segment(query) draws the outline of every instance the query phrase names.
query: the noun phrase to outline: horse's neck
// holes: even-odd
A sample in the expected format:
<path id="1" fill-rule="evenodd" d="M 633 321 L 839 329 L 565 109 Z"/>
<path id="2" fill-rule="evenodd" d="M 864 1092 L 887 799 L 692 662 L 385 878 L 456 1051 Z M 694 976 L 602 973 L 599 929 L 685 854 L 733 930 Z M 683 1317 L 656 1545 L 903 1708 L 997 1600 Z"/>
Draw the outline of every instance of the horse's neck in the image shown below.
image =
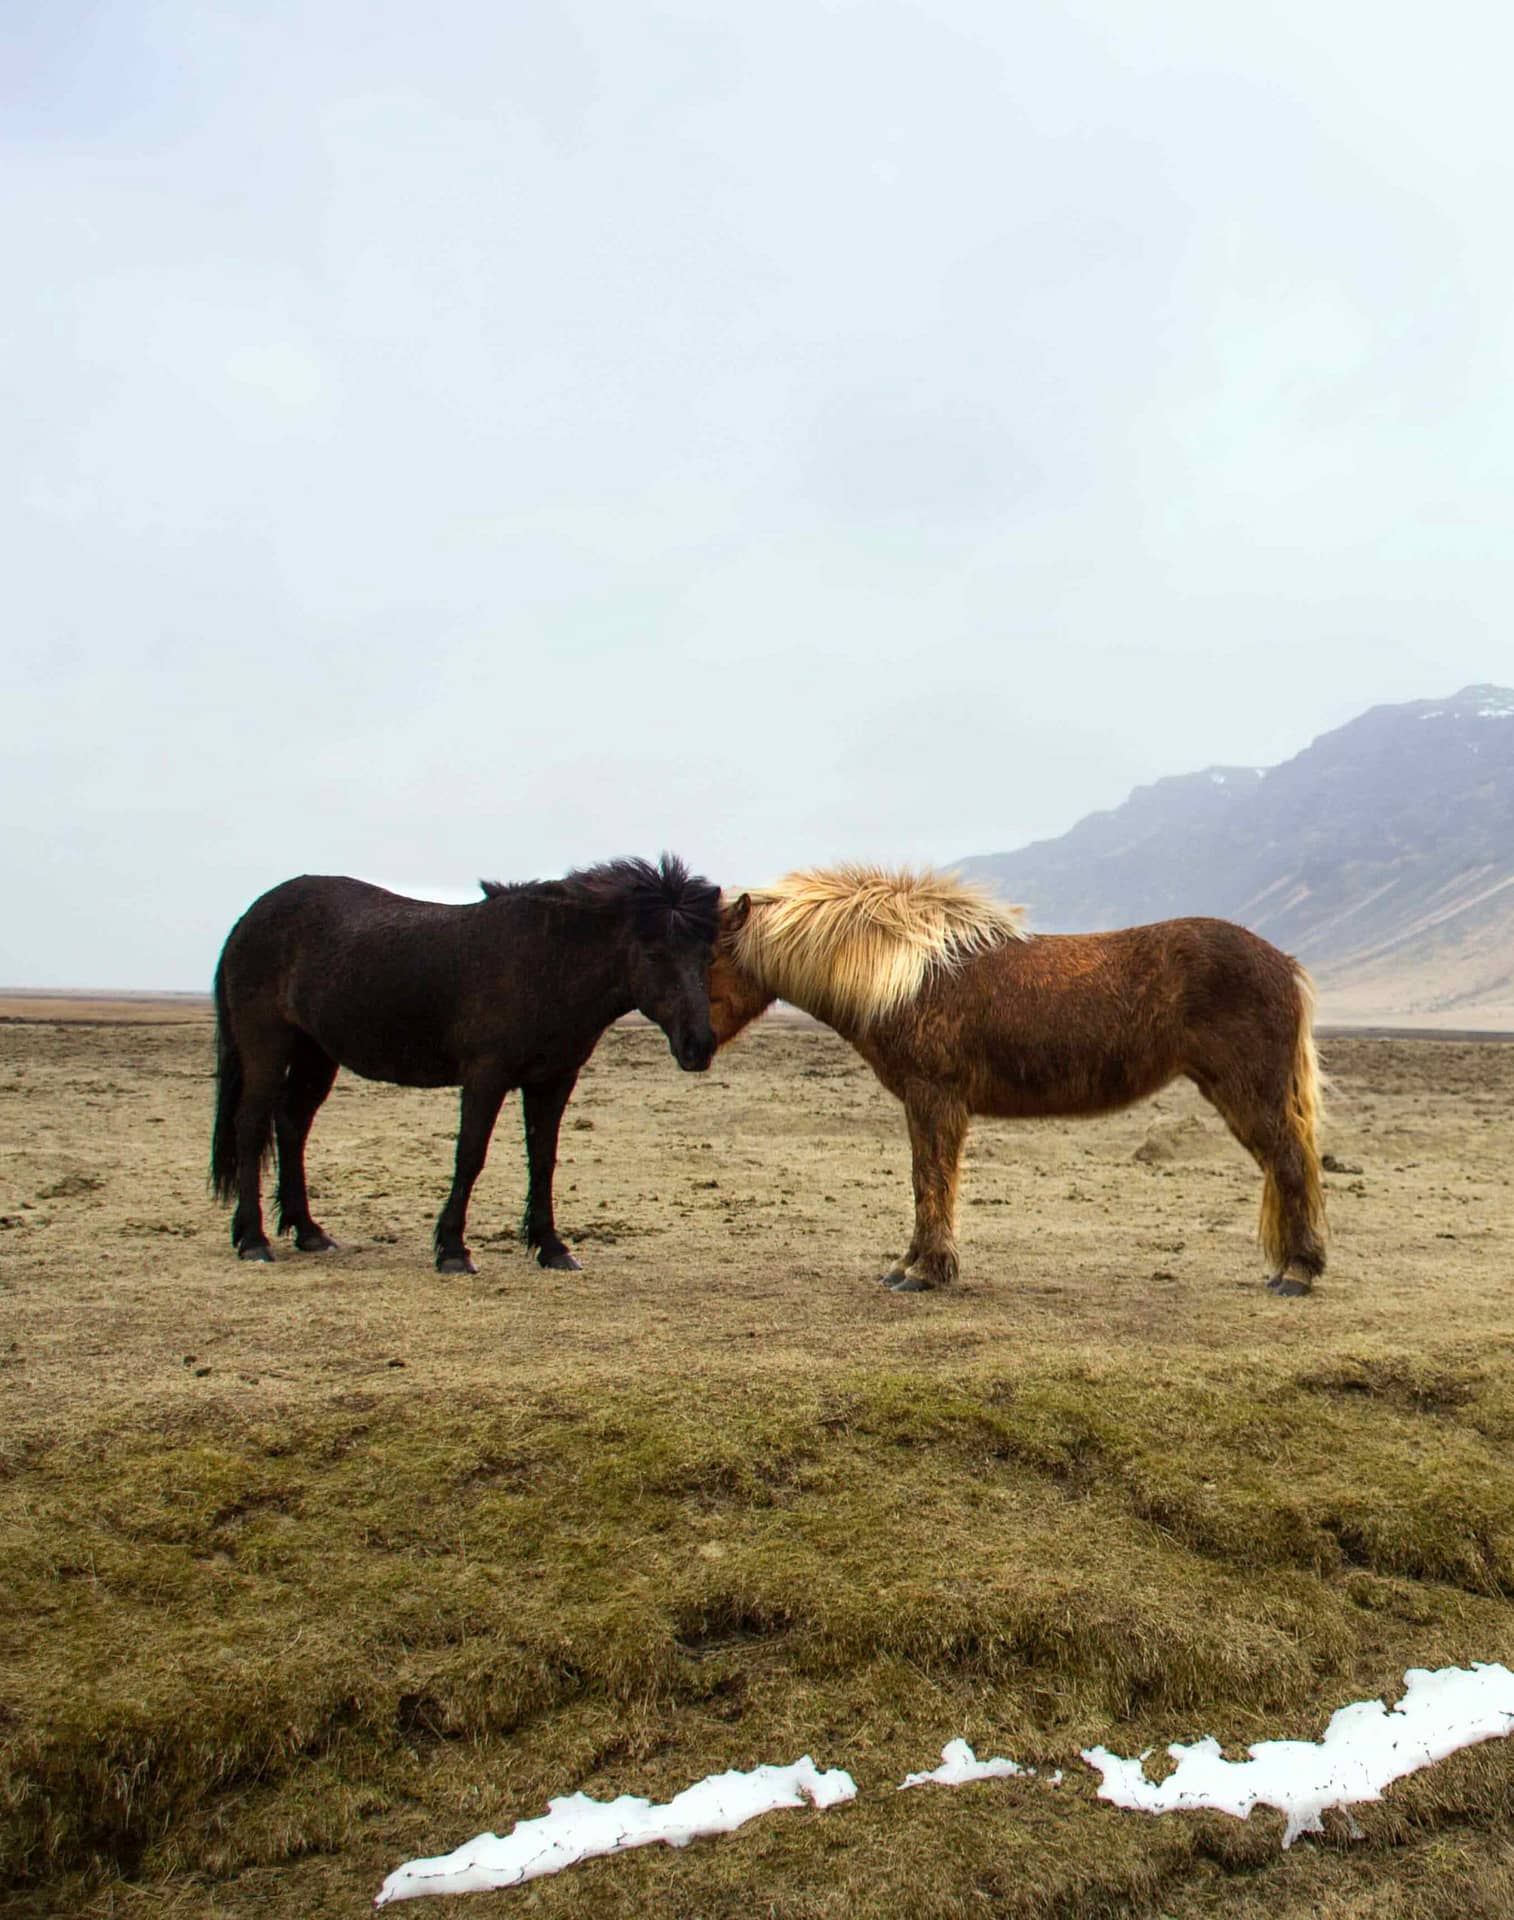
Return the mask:
<path id="1" fill-rule="evenodd" d="M 784 978 L 776 985 L 771 978 L 764 978 L 757 990 L 764 996 L 748 1018 L 754 1018 L 780 999 L 789 1005 L 830 1027 L 851 1043 L 854 1039 L 853 1026 L 845 1014 L 837 1010 L 818 986 L 812 990 L 806 981 Z"/>
<path id="2" fill-rule="evenodd" d="M 631 983 L 629 952 L 631 937 L 628 928 L 617 928 L 612 935 L 607 927 L 604 937 L 594 942 L 586 942 L 580 954 L 581 990 L 587 1011 L 606 1025 L 636 1009 L 636 995 Z"/>
<path id="3" fill-rule="evenodd" d="M 550 918 L 543 927 L 544 944 L 536 950 L 544 975 L 541 991 L 549 999 L 556 999 L 563 1012 L 586 1028 L 592 1025 L 597 1032 L 636 1008 L 636 996 L 630 980 L 630 930 L 605 916 L 575 913 L 553 927 Z"/>

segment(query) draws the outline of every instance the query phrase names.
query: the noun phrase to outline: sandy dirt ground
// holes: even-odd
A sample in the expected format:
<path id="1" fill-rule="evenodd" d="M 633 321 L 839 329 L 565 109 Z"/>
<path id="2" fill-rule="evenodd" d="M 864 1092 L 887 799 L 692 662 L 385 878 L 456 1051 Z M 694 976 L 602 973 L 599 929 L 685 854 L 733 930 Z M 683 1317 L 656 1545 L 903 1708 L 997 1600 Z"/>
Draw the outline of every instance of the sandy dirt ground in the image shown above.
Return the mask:
<path id="1" fill-rule="evenodd" d="M 1514 1046 L 1485 1040 L 1328 1035 L 1331 1267 L 1311 1299 L 1270 1296 L 1253 1235 L 1260 1175 L 1186 1086 L 1103 1121 L 980 1124 L 964 1172 L 959 1286 L 898 1297 L 876 1283 L 910 1232 L 909 1162 L 901 1111 L 838 1039 L 810 1022 L 769 1017 L 699 1077 L 680 1074 L 656 1030 L 627 1024 L 606 1035 L 566 1116 L 557 1209 L 584 1272 L 542 1273 L 515 1238 L 525 1183 L 517 1102 L 507 1105 L 471 1217 L 476 1277 L 438 1276 L 429 1243 L 453 1156 L 456 1096 L 339 1080 L 311 1142 L 316 1210 L 341 1250 L 242 1265 L 206 1187 L 213 1031 L 195 1002 L 0 1007 L 0 1477 L 14 1606 L 0 1609 L 2 1816 L 44 1850 L 55 1808 L 62 1864 L 15 1895 L 17 1916 L 292 1920 L 365 1910 L 384 1872 L 561 1792 L 672 1791 L 714 1769 L 814 1749 L 868 1785 L 852 1819 L 785 1817 L 743 1842 L 582 1870 L 507 1899 L 567 1919 L 918 1916 L 1102 1913 L 1479 1920 L 1510 1910 L 1514 1743 L 1490 1741 L 1372 1809 L 1373 1843 L 1279 1851 L 1277 1821 L 1228 1830 L 1109 1819 L 1071 1756 L 1112 1732 L 1132 1752 L 1203 1732 L 1316 1735 L 1329 1707 L 1394 1686 L 1407 1665 L 1510 1657 L 1507 1356 L 1514 1345 Z M 1060 1796 L 911 1797 L 903 1813 L 882 1789 L 975 1727 L 1000 1750 L 1070 1771 Z M 93 1831 L 128 1835 L 89 1877 Z M 139 1780 L 152 1808 L 127 1819 Z"/>
<path id="2" fill-rule="evenodd" d="M 215 1399 L 247 1411 L 444 1386 L 684 1368 L 719 1374 L 1080 1347 L 1360 1350 L 1378 1340 L 1501 1341 L 1514 1332 L 1513 1046 L 1484 1041 L 1327 1036 L 1323 1056 L 1335 1084 L 1325 1145 L 1361 1171 L 1329 1174 L 1332 1265 L 1313 1299 L 1281 1302 L 1265 1293 L 1253 1232 L 1260 1178 L 1212 1112 L 1184 1085 L 1130 1112 L 1091 1122 L 980 1123 L 970 1142 L 961 1213 L 963 1281 L 948 1293 L 895 1297 L 874 1280 L 909 1234 L 909 1169 L 902 1114 L 861 1063 L 825 1028 L 770 1017 L 700 1077 L 680 1074 L 655 1030 L 626 1025 L 605 1036 L 564 1122 L 558 1222 L 583 1259 L 583 1274 L 541 1273 L 514 1237 L 525 1184 L 517 1102 L 507 1104 L 471 1213 L 477 1278 L 439 1277 L 428 1239 L 450 1172 L 456 1097 L 340 1079 L 313 1135 L 310 1163 L 317 1215 L 342 1244 L 337 1254 L 301 1257 L 284 1243 L 272 1269 L 239 1264 L 205 1180 L 212 1087 L 210 1023 L 171 1006 L 155 1025 L 137 1007 L 125 1024 L 0 1023 L 0 1427 L 39 1436 L 74 1419 Z"/>

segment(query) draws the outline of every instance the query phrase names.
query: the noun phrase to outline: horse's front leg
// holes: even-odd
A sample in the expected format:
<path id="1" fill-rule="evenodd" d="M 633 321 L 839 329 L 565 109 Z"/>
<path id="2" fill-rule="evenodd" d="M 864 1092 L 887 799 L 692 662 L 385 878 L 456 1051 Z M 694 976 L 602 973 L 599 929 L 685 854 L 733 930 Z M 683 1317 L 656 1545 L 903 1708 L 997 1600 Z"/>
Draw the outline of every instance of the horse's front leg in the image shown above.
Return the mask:
<path id="1" fill-rule="evenodd" d="M 958 1276 L 959 1262 L 955 1231 L 956 1192 L 960 1159 L 968 1124 L 968 1113 L 962 1104 L 932 1088 L 920 1093 L 910 1092 L 905 1101 L 912 1152 L 915 1222 L 914 1235 L 903 1268 L 884 1277 L 887 1285 L 895 1292 L 919 1292 L 950 1284 Z"/>
<path id="2" fill-rule="evenodd" d="M 576 1070 L 560 1079 L 521 1089 L 528 1162 L 528 1193 L 522 1235 L 536 1254 L 539 1265 L 546 1269 L 578 1271 L 581 1265 L 557 1233 L 554 1217 L 553 1184 L 561 1118 L 578 1076 Z"/>
<path id="3" fill-rule="evenodd" d="M 504 1075 L 486 1074 L 465 1082 L 462 1087 L 454 1182 L 435 1229 L 436 1267 L 442 1273 L 471 1274 L 477 1271 L 464 1238 L 467 1208 L 473 1187 L 485 1163 L 490 1139 L 507 1087 Z"/>

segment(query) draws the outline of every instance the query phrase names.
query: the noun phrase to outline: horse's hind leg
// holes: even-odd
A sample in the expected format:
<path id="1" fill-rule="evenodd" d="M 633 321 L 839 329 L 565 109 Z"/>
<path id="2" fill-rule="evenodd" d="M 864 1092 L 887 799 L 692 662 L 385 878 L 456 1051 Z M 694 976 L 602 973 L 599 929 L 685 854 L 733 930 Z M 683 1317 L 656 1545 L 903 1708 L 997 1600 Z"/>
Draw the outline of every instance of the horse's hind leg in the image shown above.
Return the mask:
<path id="1" fill-rule="evenodd" d="M 521 1089 L 528 1162 L 528 1194 L 523 1230 L 527 1245 L 536 1251 L 538 1263 L 544 1269 L 579 1271 L 579 1263 L 557 1233 L 554 1215 L 553 1184 L 561 1117 L 577 1079 L 576 1071 L 551 1082 Z"/>
<path id="2" fill-rule="evenodd" d="M 967 1110 L 955 1101 L 930 1089 L 908 1094 L 905 1104 L 912 1150 L 915 1221 L 914 1234 L 904 1270 L 884 1275 L 885 1283 L 895 1292 L 919 1292 L 947 1285 L 958 1277 L 959 1262 L 955 1232 L 955 1211 L 958 1170 L 968 1122 Z"/>
<path id="3" fill-rule="evenodd" d="M 296 1249 L 305 1253 L 333 1250 L 337 1245 L 314 1220 L 310 1214 L 304 1159 L 306 1141 L 316 1114 L 329 1093 L 337 1071 L 337 1063 L 303 1032 L 296 1037 L 293 1058 L 275 1106 L 274 1124 L 278 1161 L 279 1233 L 294 1231 Z"/>
<path id="4" fill-rule="evenodd" d="M 274 1259 L 264 1228 L 261 1204 L 261 1169 L 271 1147 L 271 1122 L 291 1056 L 293 1037 L 289 1028 L 270 1023 L 238 1035 L 242 1064 L 242 1086 L 235 1121 L 238 1198 L 231 1225 L 231 1239 L 241 1259 L 269 1263 Z"/>
<path id="5" fill-rule="evenodd" d="M 1268 1289 L 1291 1296 L 1307 1294 L 1325 1267 L 1321 1187 L 1311 1111 L 1301 1115 L 1286 1071 L 1257 1072 L 1254 1066 L 1235 1069 L 1214 1080 L 1195 1078 L 1198 1085 L 1263 1171 L 1265 1177 L 1258 1235 L 1273 1272 Z"/>

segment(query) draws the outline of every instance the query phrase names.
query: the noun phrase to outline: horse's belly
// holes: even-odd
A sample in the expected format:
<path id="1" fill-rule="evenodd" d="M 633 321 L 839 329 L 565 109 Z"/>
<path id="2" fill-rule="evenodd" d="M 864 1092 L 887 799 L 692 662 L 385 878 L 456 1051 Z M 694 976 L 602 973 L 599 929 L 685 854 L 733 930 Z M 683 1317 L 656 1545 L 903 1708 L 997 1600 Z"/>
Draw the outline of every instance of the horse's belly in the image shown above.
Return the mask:
<path id="1" fill-rule="evenodd" d="M 340 1060 L 340 1064 L 359 1077 L 401 1086 L 421 1088 L 436 1088 L 460 1085 L 462 1075 L 454 1065 L 433 1060 L 408 1059 L 402 1055 L 387 1054 Z"/>
<path id="2" fill-rule="evenodd" d="M 428 1036 L 408 1034 L 399 1026 L 376 1034 L 354 1033 L 324 1024 L 305 1028 L 328 1055 L 349 1071 L 368 1080 L 415 1087 L 442 1087 L 459 1085 L 462 1077 L 457 1061 Z"/>
<path id="3" fill-rule="evenodd" d="M 1119 1110 L 1141 1096 L 1127 1095 L 1116 1098 L 1099 1097 L 1089 1094 L 1076 1097 L 1071 1094 L 1058 1096 L 1004 1090 L 1000 1088 L 973 1104 L 971 1111 L 985 1117 L 1011 1119 L 1090 1117 Z"/>
<path id="4" fill-rule="evenodd" d="M 1086 1116 L 1116 1111 L 1158 1090 L 1174 1076 L 1168 1063 L 1148 1058 L 1137 1059 L 1118 1051 L 1056 1050 L 1032 1047 L 1010 1053 L 999 1052 L 983 1059 L 974 1090 L 973 1109 L 982 1114 L 1005 1118 L 1040 1118 Z"/>

